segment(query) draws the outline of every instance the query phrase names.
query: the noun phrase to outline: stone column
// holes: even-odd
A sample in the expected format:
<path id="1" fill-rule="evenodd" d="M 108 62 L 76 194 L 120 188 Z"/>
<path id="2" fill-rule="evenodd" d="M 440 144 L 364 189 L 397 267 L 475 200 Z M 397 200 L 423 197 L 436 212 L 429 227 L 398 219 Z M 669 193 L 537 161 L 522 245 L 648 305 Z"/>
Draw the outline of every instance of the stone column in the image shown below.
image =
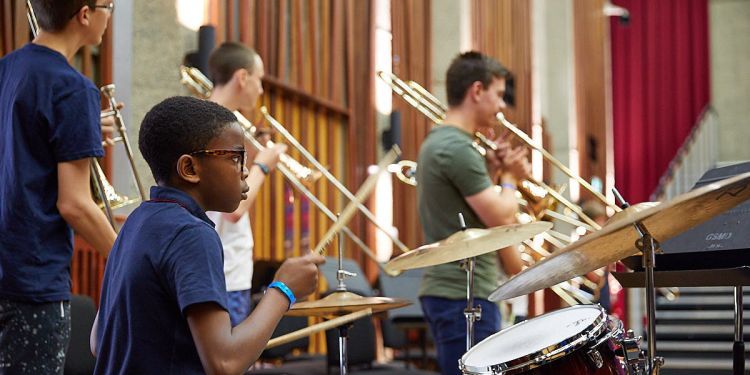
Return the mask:
<path id="1" fill-rule="evenodd" d="M 188 94 L 180 84 L 179 67 L 186 53 L 197 48 L 197 33 L 181 25 L 178 21 L 175 1 L 134 0 L 118 2 L 113 18 L 113 29 L 114 51 L 113 56 L 114 80 L 117 100 L 125 103 L 123 115 L 138 171 L 147 190 L 154 182 L 150 170 L 138 151 L 138 136 L 140 124 L 147 111 L 164 99 L 171 96 Z M 136 193 L 131 184 L 130 168 L 123 147 L 118 144 L 115 148 L 114 163 L 114 183 L 119 191 L 132 196 Z"/>

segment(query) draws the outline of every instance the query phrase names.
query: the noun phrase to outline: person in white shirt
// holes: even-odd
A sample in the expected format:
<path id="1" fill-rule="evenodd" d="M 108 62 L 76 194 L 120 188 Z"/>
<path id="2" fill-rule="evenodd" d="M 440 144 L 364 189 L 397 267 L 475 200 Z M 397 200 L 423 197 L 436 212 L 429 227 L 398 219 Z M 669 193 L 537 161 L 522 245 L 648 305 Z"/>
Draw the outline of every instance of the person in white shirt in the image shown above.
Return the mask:
<path id="1" fill-rule="evenodd" d="M 275 168 L 281 154 L 286 150 L 286 146 L 278 144 L 260 151 L 253 157 L 248 157 L 252 162 L 247 165 L 249 172 L 246 181 L 250 189 L 245 200 L 242 200 L 237 210 L 231 213 L 208 212 L 209 217 L 216 225 L 216 229 L 221 239 L 224 251 L 224 270 L 228 295 L 228 304 L 231 321 L 233 326 L 237 325 L 249 315 L 252 305 L 250 292 L 253 269 L 253 237 L 249 215 L 249 211 L 266 176 Z M 263 94 L 262 81 L 264 69 L 263 61 L 253 49 L 239 43 L 227 42 L 214 49 L 209 58 L 209 74 L 214 84 L 212 93 L 208 100 L 215 102 L 232 111 L 248 112 L 254 110 L 258 98 Z M 246 150 L 251 151 L 256 149 L 246 141 Z M 266 140 L 261 140 L 261 144 L 266 144 Z"/>

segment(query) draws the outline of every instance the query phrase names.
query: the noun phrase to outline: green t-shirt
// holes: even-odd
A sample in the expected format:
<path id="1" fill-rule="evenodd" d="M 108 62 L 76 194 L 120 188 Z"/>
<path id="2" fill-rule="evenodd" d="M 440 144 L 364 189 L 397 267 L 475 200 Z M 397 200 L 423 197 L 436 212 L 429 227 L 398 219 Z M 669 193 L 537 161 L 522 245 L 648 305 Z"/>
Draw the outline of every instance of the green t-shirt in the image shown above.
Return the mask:
<path id="1" fill-rule="evenodd" d="M 432 129 L 420 148 L 416 177 L 419 215 L 427 244 L 440 241 L 461 230 L 458 213 L 463 213 L 467 228 L 487 228 L 468 204 L 465 197 L 476 194 L 492 186 L 484 159 L 472 145 L 473 139 L 472 135 L 456 127 L 441 125 Z M 433 296 L 452 299 L 466 299 L 466 273 L 459 266 L 459 261 L 430 267 L 426 270 L 420 288 L 419 296 Z M 475 297 L 486 299 L 498 285 L 499 269 L 496 252 L 491 252 L 476 258 L 474 289 Z"/>

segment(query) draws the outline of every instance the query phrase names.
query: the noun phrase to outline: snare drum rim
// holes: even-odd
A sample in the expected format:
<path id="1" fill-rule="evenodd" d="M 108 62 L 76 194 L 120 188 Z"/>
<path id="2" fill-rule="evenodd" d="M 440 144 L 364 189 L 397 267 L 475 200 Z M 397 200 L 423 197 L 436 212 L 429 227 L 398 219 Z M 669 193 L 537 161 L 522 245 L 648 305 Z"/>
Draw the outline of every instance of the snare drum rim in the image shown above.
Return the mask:
<path id="1" fill-rule="evenodd" d="M 488 366 L 473 366 L 464 364 L 464 359 L 465 355 L 459 359 L 459 368 L 464 374 L 479 375 L 485 374 L 504 375 L 510 375 L 536 368 L 551 362 L 578 349 L 601 335 L 607 329 L 607 312 L 598 304 L 596 305 L 581 305 L 571 306 L 564 309 L 589 309 L 593 307 L 597 308 L 600 312 L 599 316 L 589 325 L 579 333 L 568 338 L 558 343 L 509 361 Z M 517 324 L 506 329 L 514 328 L 521 329 L 524 325 L 541 318 L 549 314 L 563 309 L 559 309 Z"/>

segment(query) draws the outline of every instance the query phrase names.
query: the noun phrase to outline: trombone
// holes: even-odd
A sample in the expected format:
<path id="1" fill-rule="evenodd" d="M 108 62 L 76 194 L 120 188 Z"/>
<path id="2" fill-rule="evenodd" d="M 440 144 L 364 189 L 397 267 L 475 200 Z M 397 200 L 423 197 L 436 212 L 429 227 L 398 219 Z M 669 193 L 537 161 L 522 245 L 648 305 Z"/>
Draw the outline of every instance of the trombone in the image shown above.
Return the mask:
<path id="1" fill-rule="evenodd" d="M 397 163 L 390 165 L 388 171 L 392 173 L 401 181 L 406 184 L 413 186 L 417 186 L 416 175 L 417 162 L 404 159 Z M 541 212 L 535 214 L 535 219 L 539 219 L 546 217 L 559 220 L 575 226 L 579 226 L 584 228 L 588 231 L 593 231 L 600 228 L 598 225 L 592 226 L 587 223 L 582 222 L 566 215 L 561 214 L 548 208 L 544 208 Z M 527 201 L 519 191 L 517 198 L 520 204 L 530 210 L 535 211 L 536 209 L 531 207 L 531 202 Z M 545 184 L 539 186 L 548 191 L 554 191 L 554 195 L 550 194 L 554 199 L 561 194 Z M 557 238 L 564 236 L 563 240 L 570 242 L 570 238 L 557 232 L 552 231 Z M 527 183 L 525 180 L 523 183 Z"/>
<path id="2" fill-rule="evenodd" d="M 131 198 L 118 194 L 107 179 L 103 171 L 99 162 L 96 158 L 92 158 L 90 167 L 93 189 L 97 193 L 94 199 L 104 212 L 112 228 L 116 230 L 115 219 L 114 220 L 113 210 L 120 207 L 146 200 L 147 196 L 136 167 L 127 133 L 121 113 L 117 106 L 117 102 L 114 97 L 115 87 L 113 83 L 100 88 L 101 93 L 106 97 L 110 105 L 110 109 L 100 114 L 100 120 L 112 116 L 114 117 L 115 127 L 120 135 L 112 140 L 114 142 L 122 142 L 126 152 L 134 181 L 139 193 L 139 198 Z M 27 10 L 27 18 L 33 35 L 36 37 L 39 29 L 37 19 L 32 5 L 30 0 L 26 0 Z M 103 141 L 101 146 L 105 147 L 109 144 Z"/>
<path id="3" fill-rule="evenodd" d="M 184 86 L 190 90 L 193 95 L 201 99 L 208 99 L 210 96 L 213 89 L 213 84 L 199 69 L 189 66 L 181 65 L 180 68 L 181 79 L 180 81 Z"/>
<path id="4" fill-rule="evenodd" d="M 393 88 L 395 87 L 394 92 L 403 97 L 406 95 L 412 97 L 406 101 L 410 103 L 415 102 L 421 105 L 416 108 L 435 122 L 440 123 L 444 118 L 447 107 L 443 104 L 433 95 L 422 86 L 413 81 L 405 82 L 393 74 L 387 77 L 385 72 L 380 71 L 377 75 Z M 497 115 L 498 122 L 528 146 L 534 150 L 540 152 L 544 158 L 558 168 L 569 177 L 575 180 L 599 200 L 606 206 L 611 208 L 616 212 L 623 211 L 620 207 L 612 203 L 585 180 L 568 168 L 542 147 L 538 146 L 532 139 L 515 125 L 506 120 L 502 112 Z M 482 134 L 475 134 L 480 142 L 485 146 L 492 149 L 496 149 L 496 145 Z M 536 180 L 531 182 L 538 184 Z"/>
<path id="5" fill-rule="evenodd" d="M 443 121 L 447 107 L 420 85 L 413 81 L 405 82 L 395 75 L 379 71 L 378 76 L 391 87 L 394 92 L 435 123 L 439 124 Z M 594 220 L 585 215 L 579 207 L 565 198 L 554 189 L 539 181 L 528 179 L 530 183 L 540 187 L 559 202 L 578 215 L 586 224 L 584 228 L 598 230 L 602 228 Z M 478 132 L 474 134 L 477 138 L 473 144 L 474 148 L 482 155 L 486 155 L 488 149 L 497 150 L 497 145 L 482 134 Z M 594 192 L 593 188 L 577 175 L 575 179 L 583 181 L 582 186 Z M 554 159 L 551 154 L 545 151 L 542 156 Z M 503 118 L 501 122 L 504 126 L 512 125 Z M 564 173 L 574 175 L 569 169 L 565 168 Z M 533 143 L 527 136 L 521 140 Z M 553 164 L 563 166 L 556 158 Z M 513 126 L 518 133 L 523 133 L 517 127 Z M 534 144 L 535 149 L 542 149 Z M 497 115 L 499 121 L 502 113 Z M 616 207 L 620 210 L 616 205 L 611 205 Z"/>
<path id="6" fill-rule="evenodd" d="M 202 99 L 208 99 L 213 89 L 213 84 L 201 71 L 196 68 L 182 65 L 180 68 L 181 78 L 181 83 L 185 86 L 196 96 Z M 280 155 L 279 162 L 299 180 L 309 186 L 322 176 L 319 172 L 305 166 L 285 153 Z M 238 111 L 234 111 L 235 115 L 245 131 L 249 133 L 254 140 L 259 134 L 258 128 L 249 121 Z M 269 140 L 265 146 L 261 145 L 260 151 L 263 147 L 273 147 L 274 143 Z"/>
<path id="7" fill-rule="evenodd" d="M 329 180 L 334 187 L 335 187 L 351 201 L 355 203 L 355 196 L 322 165 L 315 158 L 300 142 L 277 121 L 274 117 L 269 114 L 265 106 L 259 109 L 270 125 L 287 139 L 292 146 L 296 148 L 299 152 Z M 397 238 L 398 237 L 391 233 L 378 222 L 375 217 L 369 209 L 361 203 L 357 203 L 357 208 L 364 214 L 367 219 L 383 232 L 388 235 L 395 245 L 404 253 L 411 250 Z"/>
<path id="8" fill-rule="evenodd" d="M 26 0 L 27 10 L 27 17 L 33 36 L 36 37 L 38 33 L 38 28 L 39 30 L 37 19 L 31 3 L 31 0 Z"/>
<path id="9" fill-rule="evenodd" d="M 277 169 L 288 181 L 326 216 L 334 222 L 338 220 L 337 216 L 310 191 L 306 185 L 318 179 L 321 174 L 306 167 L 286 154 L 282 154 Z M 193 67 L 181 66 L 181 83 L 187 87 L 192 93 L 198 97 L 205 99 L 209 97 L 213 86 L 210 80 L 199 70 Z M 266 147 L 272 147 L 273 143 L 269 142 L 265 147 L 256 138 L 258 128 L 238 111 L 233 111 L 240 124 L 249 143 L 260 151 Z M 386 268 L 383 263 L 379 262 L 371 248 L 347 227 L 343 227 L 342 231 L 356 244 L 362 249 L 363 253 L 376 263 L 386 274 L 397 277 L 400 272 L 395 272 Z"/>
<path id="10" fill-rule="evenodd" d="M 284 163 L 278 163 L 277 168 L 285 178 L 322 212 L 335 223 L 338 219 L 336 215 L 313 194 L 297 176 L 299 175 L 294 172 Z M 378 261 L 373 251 L 357 236 L 346 226 L 341 229 L 351 240 L 361 248 L 364 253 L 374 261 L 383 271 L 392 276 L 398 276 Z M 262 150 L 264 147 L 255 137 L 255 131 L 256 127 L 238 111 L 233 112 L 242 126 L 247 140 L 258 150 Z"/>

